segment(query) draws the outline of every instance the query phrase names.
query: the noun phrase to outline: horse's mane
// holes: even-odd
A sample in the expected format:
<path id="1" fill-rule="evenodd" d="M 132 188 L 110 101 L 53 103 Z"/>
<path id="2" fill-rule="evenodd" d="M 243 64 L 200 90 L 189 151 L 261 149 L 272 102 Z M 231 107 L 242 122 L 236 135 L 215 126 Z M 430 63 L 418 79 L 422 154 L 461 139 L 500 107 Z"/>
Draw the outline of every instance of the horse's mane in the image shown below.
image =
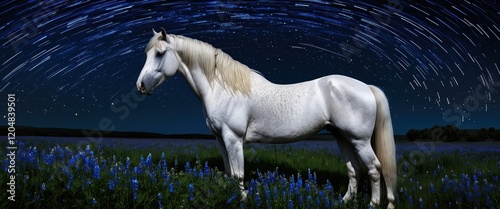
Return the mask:
<path id="1" fill-rule="evenodd" d="M 201 41 L 178 35 L 169 35 L 173 38 L 182 40 L 182 46 L 177 45 L 175 47 L 179 55 L 188 68 L 191 69 L 197 66 L 201 68 L 210 84 L 212 86 L 215 80 L 225 88 L 229 88 L 232 93 L 239 92 L 246 95 L 251 94 L 251 83 L 250 72 L 254 71 L 247 66 L 239 62 L 221 50 L 216 48 L 209 44 Z M 159 43 L 158 39 L 159 33 L 151 39 L 146 48 L 147 51 Z"/>

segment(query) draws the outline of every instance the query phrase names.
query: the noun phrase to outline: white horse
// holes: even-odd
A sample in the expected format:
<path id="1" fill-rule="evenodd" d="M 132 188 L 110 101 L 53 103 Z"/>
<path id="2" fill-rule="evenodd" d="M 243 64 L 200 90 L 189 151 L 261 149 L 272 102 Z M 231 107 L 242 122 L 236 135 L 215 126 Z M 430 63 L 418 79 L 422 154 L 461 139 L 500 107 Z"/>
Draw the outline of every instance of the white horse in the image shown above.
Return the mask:
<path id="1" fill-rule="evenodd" d="M 397 178 L 394 140 L 391 120 L 387 98 L 380 89 L 349 77 L 338 75 L 325 76 L 311 81 L 287 85 L 273 84 L 255 71 L 235 60 L 225 53 L 209 44 L 182 36 L 167 34 L 162 27 L 161 33 L 153 31 L 154 35 L 150 40 L 145 50 L 147 57 L 145 64 L 137 80 L 137 88 L 140 93 L 149 95 L 167 78 L 172 76 L 178 71 L 183 75 L 190 86 L 203 103 L 207 126 L 216 137 L 219 148 L 223 158 L 226 173 L 237 179 L 244 195 L 246 194 L 243 186 L 244 174 L 244 165 L 243 144 L 252 142 L 273 143 L 286 143 L 305 139 L 326 128 L 335 136 L 348 169 L 349 182 L 348 189 L 343 199 L 345 203 L 356 194 L 361 166 L 360 161 L 366 166 L 371 182 L 372 193 L 370 205 L 379 205 L 381 193 L 381 173 L 387 189 L 388 208 L 394 208 L 394 194 Z M 374 142 L 376 154 L 370 143 Z"/>

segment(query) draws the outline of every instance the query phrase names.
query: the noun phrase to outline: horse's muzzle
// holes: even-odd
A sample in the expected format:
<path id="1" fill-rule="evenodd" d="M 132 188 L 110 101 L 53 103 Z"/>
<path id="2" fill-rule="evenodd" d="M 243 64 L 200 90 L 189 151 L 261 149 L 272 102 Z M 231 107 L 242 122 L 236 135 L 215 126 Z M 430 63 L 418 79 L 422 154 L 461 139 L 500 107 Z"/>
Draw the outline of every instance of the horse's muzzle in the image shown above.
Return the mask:
<path id="1" fill-rule="evenodd" d="M 140 85 L 137 86 L 137 88 L 138 92 L 144 95 L 144 94 L 147 95 L 152 95 L 152 90 L 146 90 L 146 88 L 143 81 L 142 83 L 141 81 Z"/>

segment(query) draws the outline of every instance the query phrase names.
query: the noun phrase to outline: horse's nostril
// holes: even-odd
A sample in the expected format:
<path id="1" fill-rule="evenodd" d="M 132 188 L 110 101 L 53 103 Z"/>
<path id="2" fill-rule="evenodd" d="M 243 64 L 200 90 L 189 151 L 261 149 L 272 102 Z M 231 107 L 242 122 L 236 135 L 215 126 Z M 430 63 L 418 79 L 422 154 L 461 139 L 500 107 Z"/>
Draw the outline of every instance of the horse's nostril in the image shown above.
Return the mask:
<path id="1" fill-rule="evenodd" d="M 141 82 L 139 86 L 138 85 L 138 90 L 140 93 L 144 93 L 145 91 L 145 87 L 144 82 Z"/>

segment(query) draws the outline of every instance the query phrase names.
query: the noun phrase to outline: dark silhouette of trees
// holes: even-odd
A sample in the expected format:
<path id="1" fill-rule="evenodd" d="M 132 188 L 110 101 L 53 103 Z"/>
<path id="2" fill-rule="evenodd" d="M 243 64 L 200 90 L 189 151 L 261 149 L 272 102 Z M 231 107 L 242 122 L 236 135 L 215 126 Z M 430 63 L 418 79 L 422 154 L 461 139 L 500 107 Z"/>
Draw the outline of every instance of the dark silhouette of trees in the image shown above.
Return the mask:
<path id="1" fill-rule="evenodd" d="M 464 141 L 474 142 L 481 141 L 500 141 L 500 129 L 498 130 L 492 127 L 488 128 L 483 128 L 479 130 L 461 130 L 455 126 L 451 125 L 441 126 L 436 125 L 431 128 L 426 128 L 421 130 L 411 129 L 407 132 L 406 136 L 409 141 L 421 140 L 422 141 L 439 141 L 443 142 Z"/>

